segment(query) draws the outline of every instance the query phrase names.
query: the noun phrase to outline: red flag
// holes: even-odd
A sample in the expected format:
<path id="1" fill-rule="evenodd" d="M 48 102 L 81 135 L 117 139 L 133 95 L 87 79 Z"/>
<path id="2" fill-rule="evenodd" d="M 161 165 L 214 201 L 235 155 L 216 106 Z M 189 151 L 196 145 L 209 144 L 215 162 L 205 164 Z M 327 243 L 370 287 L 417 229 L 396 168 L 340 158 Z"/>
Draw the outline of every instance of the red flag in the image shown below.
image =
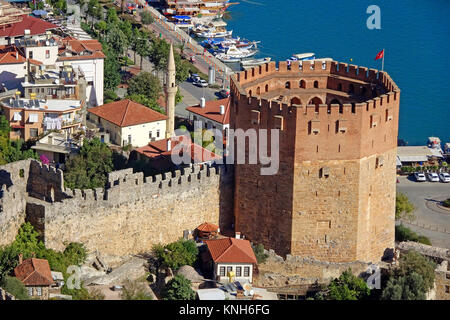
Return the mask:
<path id="1" fill-rule="evenodd" d="M 380 59 L 384 57 L 384 49 L 378 53 L 375 58 L 375 60 L 376 60 Z"/>

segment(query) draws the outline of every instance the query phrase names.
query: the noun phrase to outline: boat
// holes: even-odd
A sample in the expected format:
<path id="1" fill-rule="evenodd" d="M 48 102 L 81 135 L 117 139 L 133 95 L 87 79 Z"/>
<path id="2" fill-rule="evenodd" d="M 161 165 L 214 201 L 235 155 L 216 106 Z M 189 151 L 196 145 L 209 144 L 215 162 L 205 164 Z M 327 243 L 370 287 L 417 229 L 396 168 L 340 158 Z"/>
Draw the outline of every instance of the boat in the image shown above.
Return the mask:
<path id="1" fill-rule="evenodd" d="M 299 61 L 310 60 L 314 60 L 315 58 L 315 54 L 313 53 L 302 53 L 300 54 L 295 54 L 288 59 L 286 60 L 289 61 Z"/>
<path id="2" fill-rule="evenodd" d="M 271 61 L 271 59 L 270 57 L 266 57 L 266 58 L 255 59 L 243 60 L 241 61 L 241 65 L 244 67 L 258 66 L 259 65 L 264 64 Z"/>
<path id="3" fill-rule="evenodd" d="M 216 55 L 216 58 L 223 62 L 237 62 L 241 60 L 242 59 L 248 58 L 256 54 L 257 50 L 238 49 L 234 46 L 230 46 L 226 51 L 225 53 L 220 53 Z"/>
<path id="4" fill-rule="evenodd" d="M 205 38 L 214 38 L 231 37 L 232 35 L 233 30 L 222 32 L 217 32 L 213 30 L 208 30 L 210 31 L 207 31 L 196 33 L 197 36 Z"/>

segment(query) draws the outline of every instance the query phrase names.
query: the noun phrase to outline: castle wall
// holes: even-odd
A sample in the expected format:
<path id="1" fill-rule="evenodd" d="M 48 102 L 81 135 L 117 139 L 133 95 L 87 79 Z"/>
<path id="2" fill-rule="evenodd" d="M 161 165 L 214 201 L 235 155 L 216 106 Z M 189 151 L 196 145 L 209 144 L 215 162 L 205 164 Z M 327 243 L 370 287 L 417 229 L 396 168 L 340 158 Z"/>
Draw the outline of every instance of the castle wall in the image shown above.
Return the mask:
<path id="1" fill-rule="evenodd" d="M 197 226 L 206 221 L 219 225 L 221 229 L 229 229 L 232 223 L 233 201 L 233 174 L 231 168 L 226 172 L 222 166 L 216 173 L 216 168 L 208 168 L 200 169 L 196 166 L 191 173 L 189 168 L 185 173 L 178 171 L 144 179 L 142 173 L 130 174 L 129 172 L 113 173 L 112 181 L 116 180 L 111 187 L 104 190 L 100 188 L 93 190 L 66 190 L 68 197 L 60 202 L 43 202 L 29 207 L 26 218 L 32 221 L 41 219 L 43 205 L 45 207 L 44 237 L 46 246 L 53 249 L 60 250 L 64 248 L 64 243 L 75 241 L 84 243 L 88 250 L 98 250 L 103 253 L 117 255 L 149 252 L 155 244 L 175 241 L 183 236 L 183 230 L 194 230 Z"/>
<path id="2" fill-rule="evenodd" d="M 21 224 L 25 222 L 26 196 L 25 198 L 29 173 L 30 160 L 23 160 L 4 165 L 0 167 L 0 184 L 1 188 L 0 205 L 0 246 L 7 245 L 13 241 Z"/>

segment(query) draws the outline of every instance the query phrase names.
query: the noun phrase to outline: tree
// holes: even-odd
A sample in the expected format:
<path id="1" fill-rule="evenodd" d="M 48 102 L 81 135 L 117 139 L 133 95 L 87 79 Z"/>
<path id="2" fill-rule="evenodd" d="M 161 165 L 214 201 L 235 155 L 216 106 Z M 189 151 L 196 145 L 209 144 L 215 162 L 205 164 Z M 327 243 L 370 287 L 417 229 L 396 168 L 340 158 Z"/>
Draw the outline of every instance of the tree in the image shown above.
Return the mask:
<path id="1" fill-rule="evenodd" d="M 101 20 L 100 21 L 96 23 L 95 28 L 100 31 L 101 38 L 102 37 L 103 37 L 108 28 L 108 26 L 106 22 L 107 21 Z"/>
<path id="2" fill-rule="evenodd" d="M 154 19 L 150 12 L 144 10 L 140 12 L 140 15 L 142 24 L 147 25 L 152 24 L 154 21 Z"/>
<path id="3" fill-rule="evenodd" d="M 18 264 L 19 259 L 18 258 L 19 253 L 15 247 L 11 246 L 8 246 L 4 248 L 0 248 L 0 283 L 2 283 L 5 278 L 12 273 L 13 270 Z"/>
<path id="4" fill-rule="evenodd" d="M 120 22 L 120 20 L 117 15 L 117 13 L 114 7 L 110 7 L 107 12 L 106 20 L 109 27 L 113 27 L 111 26 L 116 25 Z"/>
<path id="5" fill-rule="evenodd" d="M 148 40 L 144 38 L 138 38 L 136 42 L 135 53 L 136 51 L 139 55 L 141 59 L 140 60 L 140 68 L 142 71 L 143 58 L 149 55 L 150 51 L 150 46 Z"/>
<path id="6" fill-rule="evenodd" d="M 123 286 L 121 297 L 124 300 L 153 300 L 152 296 L 149 295 L 145 289 L 146 284 L 136 281 L 132 281 L 128 279 L 127 279 Z"/>
<path id="7" fill-rule="evenodd" d="M 89 0 L 87 13 L 92 17 L 91 24 L 92 27 L 94 23 L 94 18 L 98 18 L 101 17 L 102 8 L 100 5 L 98 0 Z"/>
<path id="8" fill-rule="evenodd" d="M 340 277 L 333 280 L 324 291 L 320 292 L 316 294 L 315 299 L 320 300 L 326 299 L 327 300 L 360 300 L 367 299 L 370 294 L 370 290 L 366 282 L 364 279 L 354 276 L 350 268 L 342 273 Z"/>
<path id="9" fill-rule="evenodd" d="M 414 232 L 410 229 L 401 224 L 396 226 L 395 227 L 395 240 L 399 242 L 406 241 L 412 241 L 417 242 L 428 245 L 431 245 L 431 241 L 426 237 L 418 234 Z"/>
<path id="10" fill-rule="evenodd" d="M 110 55 L 105 59 L 104 66 L 104 85 L 105 89 L 115 90 L 121 81 L 121 77 L 119 72 L 120 68 L 120 66 L 117 61 L 117 57 L 116 59 L 115 56 Z"/>
<path id="11" fill-rule="evenodd" d="M 25 222 L 27 223 L 22 224 L 16 236 L 15 240 L 12 245 L 14 249 L 18 252 L 22 254 L 24 259 L 29 258 L 33 256 L 33 254 L 37 254 L 41 252 L 45 247 L 42 241 L 39 240 L 39 234 L 29 222 Z"/>
<path id="12" fill-rule="evenodd" d="M 403 276 L 391 276 L 388 281 L 382 293 L 381 298 L 383 300 L 425 300 L 426 296 L 424 286 L 425 288 L 425 283 L 422 277 L 418 273 L 414 272 Z"/>
<path id="13" fill-rule="evenodd" d="M 414 205 L 411 203 L 406 195 L 400 192 L 397 192 L 396 199 L 395 217 L 398 221 L 400 219 L 405 219 L 409 221 L 413 221 L 415 216 L 414 216 L 413 212 L 415 209 Z"/>
<path id="14" fill-rule="evenodd" d="M 65 182 L 67 187 L 73 189 L 91 189 L 100 187 L 104 187 L 107 181 L 107 174 L 112 171 L 113 167 L 112 162 L 112 152 L 105 143 L 102 142 L 96 137 L 91 140 L 85 139 L 78 155 L 69 158 L 66 163 Z"/>
<path id="15" fill-rule="evenodd" d="M 381 299 L 386 300 L 422 300 L 426 298 L 426 293 L 434 287 L 435 266 L 434 262 L 417 252 L 411 250 L 401 256 L 399 267 L 390 273 L 388 282 L 382 292 Z"/>
<path id="16" fill-rule="evenodd" d="M 160 113 L 165 114 L 165 113 L 164 109 L 159 106 L 155 100 L 151 99 L 142 94 L 133 94 L 131 95 L 127 95 L 126 98 L 131 100 L 137 103 L 139 103 L 147 107 Z"/>
<path id="17" fill-rule="evenodd" d="M 27 293 L 26 288 L 22 282 L 18 279 L 14 277 L 7 276 L 0 285 L 2 288 L 15 297 L 20 300 L 29 300 L 28 294 Z"/>
<path id="18" fill-rule="evenodd" d="M 265 262 L 268 257 L 268 254 L 264 253 L 264 246 L 261 244 L 259 244 L 255 246 L 252 246 L 253 250 L 257 260 L 258 264 L 261 264 Z"/>
<path id="19" fill-rule="evenodd" d="M 194 300 L 195 296 L 195 292 L 191 289 L 191 281 L 186 278 L 181 274 L 176 276 L 169 281 L 163 291 L 163 296 L 165 300 Z"/>
<path id="20" fill-rule="evenodd" d="M 109 46 L 117 57 L 119 57 L 123 56 L 124 52 L 124 51 L 127 47 L 129 43 L 129 40 L 120 28 L 116 25 L 112 25 L 109 29 L 107 34 L 107 38 L 106 41 Z"/>
<path id="21" fill-rule="evenodd" d="M 435 273 L 434 271 L 436 266 L 434 262 L 429 259 L 418 252 L 411 250 L 401 256 L 400 262 L 399 275 L 406 275 L 415 272 L 423 277 L 425 287 L 424 287 L 427 291 L 433 288 L 434 284 L 434 279 Z"/>
<path id="22" fill-rule="evenodd" d="M 160 245 L 156 245 L 153 250 L 159 260 L 161 265 L 171 268 L 175 270 L 179 268 L 184 265 L 193 265 L 197 258 L 198 253 L 198 249 L 194 241 L 181 239 L 177 241 L 169 244 L 164 247 Z"/>
<path id="23" fill-rule="evenodd" d="M 131 78 L 128 82 L 129 87 L 127 91 L 129 95 L 137 94 L 139 95 L 143 95 L 150 99 L 154 100 L 156 102 L 162 90 L 162 87 L 158 78 L 150 73 L 148 72 L 140 72 L 139 74 Z"/>

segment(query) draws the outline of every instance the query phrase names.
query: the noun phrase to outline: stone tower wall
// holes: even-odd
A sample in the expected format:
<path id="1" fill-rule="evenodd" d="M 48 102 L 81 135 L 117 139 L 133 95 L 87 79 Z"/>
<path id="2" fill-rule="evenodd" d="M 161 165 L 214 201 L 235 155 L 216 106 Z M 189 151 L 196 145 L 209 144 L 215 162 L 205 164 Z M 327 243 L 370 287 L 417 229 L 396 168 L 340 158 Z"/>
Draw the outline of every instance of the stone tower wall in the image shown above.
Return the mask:
<path id="1" fill-rule="evenodd" d="M 281 61 L 278 66 L 273 62 L 237 74 L 232 80 L 233 101 L 231 111 L 232 127 L 245 129 L 271 129 L 280 127 L 280 172 L 273 176 L 260 176 L 260 165 L 236 164 L 235 208 L 236 228 L 253 241 L 262 243 L 282 255 L 291 254 L 332 262 L 365 261 L 380 261 L 386 249 L 394 247 L 395 169 L 400 91 L 387 73 L 335 62 L 303 62 L 300 69 L 300 62 L 294 62 L 289 66 Z M 308 97 L 321 97 L 322 101 L 332 100 L 333 96 L 342 97 L 348 96 L 347 101 L 358 100 L 352 103 L 305 105 L 290 103 L 293 96 L 303 99 L 299 92 Z M 275 98 L 280 92 L 288 96 L 287 103 L 269 99 L 271 94 Z M 306 88 L 300 88 L 300 80 L 305 80 Z M 286 88 L 286 82 L 290 82 L 290 89 Z"/>

